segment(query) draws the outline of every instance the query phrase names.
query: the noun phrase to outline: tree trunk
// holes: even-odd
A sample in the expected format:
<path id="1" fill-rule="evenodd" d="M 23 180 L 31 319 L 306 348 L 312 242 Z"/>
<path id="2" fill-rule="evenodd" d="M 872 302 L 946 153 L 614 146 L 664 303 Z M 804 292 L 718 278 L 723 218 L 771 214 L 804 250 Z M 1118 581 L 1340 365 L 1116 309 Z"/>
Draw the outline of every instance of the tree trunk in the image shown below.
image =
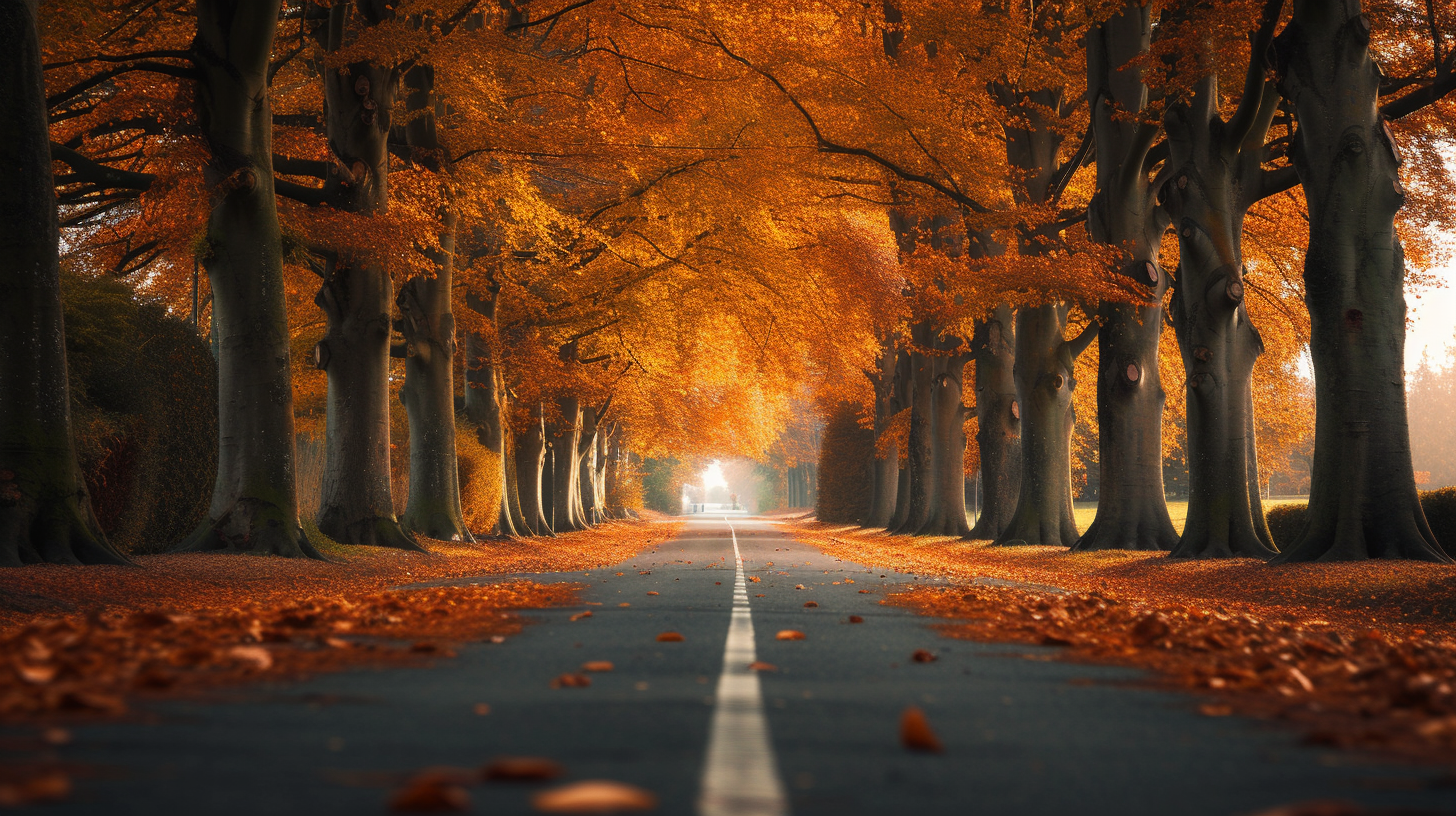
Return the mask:
<path id="1" fill-rule="evenodd" d="M 386 269 L 366 252 L 343 252 L 327 264 L 328 273 L 315 300 L 328 316 L 327 332 L 315 356 L 328 375 L 326 461 L 318 523 L 320 531 L 343 543 L 422 550 L 395 518 L 391 494 L 388 384 L 393 283 Z M 335 197 L 340 209 L 359 214 L 380 214 L 388 208 L 388 143 L 397 82 L 395 69 L 357 62 L 323 71 L 327 137 L 341 178 Z M 355 6 L 344 3 L 331 7 L 325 51 L 333 53 L 344 47 L 346 21 Z"/>
<path id="2" fill-rule="evenodd" d="M 937 492 L 934 397 L 936 378 L 939 373 L 935 357 L 911 351 L 911 406 L 907 466 L 910 475 L 908 495 L 903 498 L 909 506 L 903 522 L 896 532 L 903 534 L 915 534 L 928 524 L 935 511 Z M 929 325 L 923 322 L 911 330 L 916 343 L 927 348 L 932 345 Z"/>
<path id="3" fill-rule="evenodd" d="M 1093 29 L 1088 40 L 1088 82 L 1094 96 L 1093 123 L 1098 150 L 1097 189 L 1089 209 L 1088 229 L 1094 241 L 1120 249 L 1121 265 L 1109 274 L 1125 276 L 1122 285 L 1146 299 L 1135 303 L 1105 302 L 1099 306 L 1099 367 L 1097 385 L 1100 477 L 1096 518 L 1073 548 L 1081 551 L 1106 549 L 1169 550 L 1179 541 L 1168 512 L 1162 482 L 1162 419 L 1165 397 L 1159 374 L 1159 344 L 1163 319 L 1161 301 L 1168 282 L 1156 262 L 1166 218 L 1158 207 L 1146 164 L 1157 128 L 1136 122 L 1128 113 L 1140 113 L 1147 105 L 1147 91 L 1137 70 L 1127 66 L 1148 51 L 1151 34 L 1151 7 L 1133 0 L 1117 15 Z"/>
<path id="4" fill-rule="evenodd" d="M 964 459 L 966 444 L 964 425 L 968 412 L 962 401 L 964 367 L 968 359 L 959 353 L 942 359 L 944 371 L 936 377 L 933 398 L 935 441 L 937 465 L 934 469 L 936 480 L 932 488 L 935 493 L 930 520 L 918 531 L 920 535 L 969 536 L 970 528 L 966 513 Z"/>
<path id="5" fill-rule="evenodd" d="M 875 370 L 870 376 L 875 396 L 873 423 L 873 436 L 875 443 L 868 465 L 870 484 L 870 500 L 867 513 L 860 523 L 865 527 L 886 527 L 894 515 L 898 469 L 898 445 L 884 443 L 883 437 L 894 414 L 897 353 L 894 340 L 891 336 L 882 340 L 881 353 Z"/>
<path id="6" fill-rule="evenodd" d="M 128 561 L 110 545 L 96 520 L 76 457 L 70 421 L 70 401 L 59 271 L 59 224 L 51 162 L 41 52 L 32 2 L 0 3 L 0 55 L 0 98 L 5 99 L 6 115 L 0 118 L 0 566 L 18 566 L 25 563 L 120 564 Z"/>
<path id="7" fill-rule="evenodd" d="M 280 4 L 275 0 L 239 7 L 216 0 L 198 2 L 197 64 L 199 125 L 212 155 L 202 173 L 213 195 L 203 259 L 212 292 L 213 341 L 219 366 L 218 471 L 208 518 L 176 548 L 180 551 L 223 551 L 318 557 L 299 524 L 295 472 L 295 440 L 288 326 L 280 233 L 274 195 L 268 67 Z"/>
<path id="8" fill-rule="evenodd" d="M 1309 205 L 1310 240 L 1305 262 L 1306 301 L 1311 317 L 1311 352 L 1316 378 L 1316 436 L 1308 521 L 1301 536 L 1279 561 L 1332 561 L 1388 558 L 1450 561 L 1429 527 L 1418 498 L 1410 451 L 1404 371 L 1405 310 L 1403 253 L 1393 222 L 1406 197 L 1398 176 L 1397 147 L 1377 108 L 1381 73 L 1369 54 L 1370 25 L 1358 0 L 1296 1 L 1293 21 L 1278 40 L 1280 88 L 1294 104 L 1300 125 L 1292 153 Z"/>
<path id="9" fill-rule="evenodd" d="M 982 496 L 977 523 L 966 536 L 971 539 L 995 540 L 1009 525 L 1020 491 L 1022 459 L 1021 422 L 1014 375 L 1015 361 L 1015 325 L 1012 310 L 1004 304 L 996 308 L 989 319 L 977 323 L 973 337 L 972 350 L 976 380 L 977 439 L 979 449 Z"/>
<path id="10" fill-rule="evenodd" d="M 463 520 L 456 453 L 453 371 L 456 342 L 451 300 L 456 215 L 447 212 L 435 278 L 413 277 L 402 287 L 398 300 L 409 353 L 405 362 L 406 377 L 400 394 L 408 414 L 410 442 L 410 477 L 408 502 L 402 522 L 406 529 L 438 540 L 472 540 Z"/>
<path id="11" fill-rule="evenodd" d="M 554 535 L 544 513 L 543 474 L 546 462 L 546 452 L 544 422 L 539 406 L 533 421 L 527 431 L 515 436 L 515 451 L 516 477 L 520 508 L 523 516 L 524 528 L 534 535 Z"/>
<path id="12" fill-rule="evenodd" d="M 413 277 L 402 288 L 397 301 L 402 317 L 401 328 L 408 346 L 405 381 L 401 394 L 408 413 L 411 461 L 408 503 L 402 521 L 406 529 L 440 540 L 473 540 L 465 525 L 460 501 L 459 474 L 456 452 L 453 372 L 456 343 L 454 318 L 451 308 L 457 217 L 448 205 L 441 210 L 442 228 L 439 252 L 430 251 L 437 272 L 433 278 Z M 406 141 L 417 159 L 436 174 L 448 168 L 436 133 L 434 71 L 431 65 L 416 65 L 405 73 L 406 107 L 412 117 L 405 126 Z"/>
<path id="13" fill-rule="evenodd" d="M 995 542 L 1001 545 L 1073 546 L 1078 537 L 1072 505 L 1070 455 L 1070 441 L 1075 418 L 1072 401 L 1074 361 L 1095 331 L 1095 322 L 1075 342 L 1062 339 L 1068 311 L 1066 305 L 1054 304 L 1022 308 L 1017 312 L 1015 377 L 1022 422 L 1022 477 L 1017 506 L 1008 525 Z"/>
<path id="14" fill-rule="evenodd" d="M 1258 109 L 1251 133 L 1233 134 L 1221 118 L 1217 110 L 1218 88 L 1213 76 L 1203 79 L 1189 103 L 1170 106 L 1165 122 L 1170 148 L 1171 179 L 1165 186 L 1165 205 L 1175 218 L 1181 257 L 1170 312 L 1187 376 L 1187 444 L 1189 476 L 1189 506 L 1183 534 L 1171 555 L 1179 558 L 1272 557 L 1260 503 L 1250 501 L 1250 484 L 1257 484 L 1257 461 L 1251 458 L 1253 367 L 1264 346 L 1243 305 L 1242 223 L 1248 208 L 1260 198 L 1264 133 L 1277 105 L 1277 94 L 1260 76 L 1240 104 Z"/>
<path id="15" fill-rule="evenodd" d="M 551 443 L 553 458 L 551 505 L 552 529 L 558 533 L 585 529 L 577 512 L 579 483 L 578 458 L 577 452 L 582 434 L 581 410 L 577 397 L 559 397 L 556 403 L 562 419 L 552 428 Z"/>

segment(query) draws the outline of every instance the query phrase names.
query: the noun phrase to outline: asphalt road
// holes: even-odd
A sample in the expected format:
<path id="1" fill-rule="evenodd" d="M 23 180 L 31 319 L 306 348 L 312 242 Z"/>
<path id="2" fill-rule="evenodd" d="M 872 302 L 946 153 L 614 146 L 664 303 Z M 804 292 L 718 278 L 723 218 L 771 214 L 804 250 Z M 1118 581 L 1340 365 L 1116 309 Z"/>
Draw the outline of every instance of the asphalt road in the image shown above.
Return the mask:
<path id="1" fill-rule="evenodd" d="M 579 608 L 533 612 L 537 624 L 502 644 L 474 644 L 432 667 L 345 672 L 301 683 L 250 687 L 223 699 L 151 705 L 154 722 L 81 725 L 58 756 L 78 769 L 73 799 L 42 808 L 49 814 L 383 814 L 390 789 L 411 772 L 429 766 L 474 767 L 497 755 L 540 755 L 564 763 L 568 780 L 606 778 L 654 790 L 665 814 L 698 814 L 706 778 L 720 789 L 709 813 L 812 814 L 1077 814 L 1231 816 L 1310 799 L 1344 799 L 1412 813 L 1456 813 L 1456 790 L 1443 770 L 1394 765 L 1301 745 L 1297 734 L 1246 719 L 1201 717 L 1194 697 L 1145 689 L 1135 671 L 1057 662 L 1049 649 L 939 639 L 922 617 L 877 603 L 886 591 L 918 579 L 841 562 L 782 537 L 766 520 L 694 517 L 681 537 L 606 570 L 530 577 L 587 583 L 593 617 L 570 621 Z M 909 754 L 898 742 L 898 715 L 912 703 L 924 709 L 946 747 L 941 755 Z M 472 789 L 474 814 L 525 814 L 535 786 L 492 784 Z M 748 581 L 725 682 L 725 653 L 734 606 L 734 534 Z M 550 688 L 550 680 L 591 660 L 611 660 L 616 671 L 594 675 L 588 688 Z M 744 618 L 751 622 L 755 655 L 779 670 L 747 674 L 740 664 Z M 770 751 L 752 750 L 755 721 L 764 726 Z M 916 663 L 909 658 L 920 647 L 938 654 L 936 662 Z M 776 640 L 783 628 L 803 631 L 804 640 Z M 682 633 L 682 642 L 657 642 L 664 630 Z M 491 705 L 488 716 L 472 713 L 478 702 Z M 23 758 L 0 748 L 0 762 Z"/>

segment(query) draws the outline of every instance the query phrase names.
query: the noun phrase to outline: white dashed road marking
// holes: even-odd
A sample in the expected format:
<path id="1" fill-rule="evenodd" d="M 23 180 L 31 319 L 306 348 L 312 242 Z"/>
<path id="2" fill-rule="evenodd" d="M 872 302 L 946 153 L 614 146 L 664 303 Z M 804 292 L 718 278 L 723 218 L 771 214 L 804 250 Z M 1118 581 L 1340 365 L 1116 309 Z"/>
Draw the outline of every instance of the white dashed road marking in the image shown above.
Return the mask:
<path id="1" fill-rule="evenodd" d="M 783 783 L 779 776 L 764 711 L 759 676 L 748 666 L 757 659 L 743 561 L 733 528 L 729 522 L 736 564 L 736 572 L 731 619 L 725 646 L 723 669 L 719 679 L 698 808 L 699 816 L 786 816 L 788 809 Z"/>

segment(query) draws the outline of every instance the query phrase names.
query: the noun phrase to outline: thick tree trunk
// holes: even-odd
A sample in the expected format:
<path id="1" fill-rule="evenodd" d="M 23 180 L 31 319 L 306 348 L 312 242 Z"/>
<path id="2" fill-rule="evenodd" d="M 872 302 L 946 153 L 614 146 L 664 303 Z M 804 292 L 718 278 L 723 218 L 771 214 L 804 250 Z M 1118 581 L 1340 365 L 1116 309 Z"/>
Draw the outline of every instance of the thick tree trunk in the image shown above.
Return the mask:
<path id="1" fill-rule="evenodd" d="M 1169 550 L 1179 541 L 1166 506 L 1162 478 L 1162 417 L 1165 399 L 1159 372 L 1159 343 L 1163 320 L 1161 301 L 1168 283 L 1156 262 L 1166 217 L 1159 211 L 1146 164 L 1156 129 L 1127 116 L 1145 109 L 1148 94 L 1137 70 L 1128 64 L 1148 51 L 1151 33 L 1151 6 L 1131 0 L 1120 13 L 1094 29 L 1088 39 L 1088 82 L 1094 96 L 1093 124 L 1098 151 L 1097 189 L 1089 209 L 1088 229 L 1094 241 L 1120 249 L 1121 265 L 1109 274 L 1125 276 L 1121 283 L 1145 300 L 1133 303 L 1105 302 L 1099 307 L 1099 367 L 1097 385 L 1100 477 L 1096 518 L 1073 548 L 1086 551 L 1106 549 Z"/>
<path id="2" fill-rule="evenodd" d="M 582 410 L 582 430 L 577 453 L 578 496 L 584 525 L 589 526 L 600 521 L 599 512 L 599 501 L 596 488 L 597 456 L 599 431 L 597 417 L 597 409 L 593 406 L 584 406 Z"/>
<path id="3" fill-rule="evenodd" d="M 1212 76 L 1202 81 L 1189 104 L 1170 105 L 1165 124 L 1169 137 L 1171 177 L 1165 188 L 1165 205 L 1175 218 L 1181 258 L 1170 311 L 1187 375 L 1187 444 L 1189 475 L 1189 506 L 1183 534 L 1171 555 L 1180 558 L 1269 557 L 1273 556 L 1260 504 L 1251 500 L 1250 484 L 1257 486 L 1257 461 L 1252 458 L 1252 371 L 1264 346 L 1243 305 L 1242 223 L 1248 208 L 1261 197 L 1263 139 L 1277 104 L 1277 94 L 1259 76 L 1240 105 L 1256 111 L 1249 134 L 1229 132 L 1238 117 L 1226 125 L 1217 113 L 1218 87 Z"/>
<path id="4" fill-rule="evenodd" d="M 456 454 L 453 371 L 456 342 L 451 300 L 453 270 L 455 215 L 447 212 L 435 278 L 414 277 L 405 283 L 398 298 L 405 338 L 410 346 L 405 363 L 406 377 L 400 394 L 408 414 L 410 442 L 410 478 L 408 503 L 402 521 L 407 530 L 440 540 L 472 540 L 464 522 L 460 499 L 458 466 Z"/>
<path id="5" fill-rule="evenodd" d="M 1014 316 L 1009 306 L 1001 304 L 987 320 L 977 322 L 972 344 L 976 383 L 977 439 L 979 449 L 982 498 L 977 523 L 966 536 L 971 539 L 995 540 L 1009 525 L 1019 497 L 1022 461 L 1021 422 L 1014 375 L 1015 361 L 1015 331 Z"/>
<path id="6" fill-rule="evenodd" d="M 388 275 L 371 264 L 334 268 L 317 299 L 329 317 L 329 328 L 315 354 L 328 376 L 326 455 L 321 502 L 317 517 L 318 529 L 341 543 L 420 550 L 420 546 L 402 529 L 394 514 L 390 480 L 390 432 L 388 378 L 391 287 Z"/>
<path id="7" fill-rule="evenodd" d="M 342 543 L 422 549 L 400 525 L 394 514 L 391 494 L 388 383 L 393 282 L 385 268 L 365 252 L 344 252 L 328 264 L 329 271 L 316 299 L 328 317 L 328 328 L 315 357 L 328 374 L 326 461 L 318 523 L 321 531 Z M 395 69 L 358 62 L 323 71 L 327 137 L 341 177 L 335 197 L 342 210 L 363 214 L 383 213 L 388 207 L 389 136 L 397 83 Z M 345 3 L 331 7 L 325 51 L 333 53 L 344 47 L 348 18 L 355 6 Z M 393 13 L 367 2 L 359 7 L 372 24 Z"/>
<path id="8" fill-rule="evenodd" d="M 966 444 L 964 422 L 969 412 L 962 402 L 963 372 L 967 358 L 959 353 L 942 359 L 944 371 L 936 377 L 933 398 L 935 441 L 937 464 L 935 468 L 936 480 L 932 488 L 935 493 L 930 520 L 917 532 L 922 535 L 932 535 L 966 537 L 971 531 L 966 514 L 964 459 Z"/>
<path id="9" fill-rule="evenodd" d="M 515 436 L 514 456 L 519 503 L 523 518 L 524 529 L 535 535 L 554 535 L 544 513 L 543 477 L 546 461 L 546 451 L 544 421 L 539 406 L 534 419 L 526 431 Z"/>
<path id="10" fill-rule="evenodd" d="M 908 505 L 906 516 L 896 532 L 903 534 L 916 534 L 927 525 L 934 514 L 938 495 L 936 466 L 934 393 L 938 372 L 937 358 L 911 351 L 911 406 L 907 466 L 910 476 L 908 494 L 904 498 Z M 932 345 L 929 325 L 922 323 L 911 330 L 916 343 L 927 348 Z"/>
<path id="11" fill-rule="evenodd" d="M 1296 0 L 1293 21 L 1278 40 L 1280 86 L 1294 105 L 1300 125 L 1292 153 L 1309 205 L 1310 240 L 1305 262 L 1306 301 L 1311 317 L 1311 351 L 1316 377 L 1316 437 L 1308 521 L 1301 537 L 1279 560 L 1296 561 L 1389 558 L 1449 561 L 1425 519 L 1416 489 L 1410 450 L 1404 370 L 1405 313 L 1403 252 L 1393 222 L 1406 196 L 1399 180 L 1397 147 L 1377 108 L 1381 74 L 1369 51 L 1370 25 L 1358 0 Z"/>
<path id="12" fill-rule="evenodd" d="M 281 242 L 274 194 L 268 69 L 279 5 L 276 0 L 239 7 L 216 0 L 198 2 L 198 122 L 212 155 L 203 175 L 213 195 L 203 262 L 212 292 L 213 341 L 219 365 L 219 445 L 218 472 L 208 519 L 176 548 L 181 551 L 228 551 L 318 557 L 299 524 L 294 464 L 295 440 L 288 329 Z"/>
<path id="13" fill-rule="evenodd" d="M 1074 361 L 1089 340 L 1095 323 L 1075 341 L 1063 340 L 1068 307 L 1055 304 L 1018 309 L 1016 339 L 1016 380 L 1022 424 L 1022 477 L 1017 506 L 1008 525 L 995 542 L 1001 545 L 1073 546 L 1078 537 L 1073 511 L 1071 487 L 1070 442 L 1075 418 L 1072 401 Z"/>
<path id="14" fill-rule="evenodd" d="M 402 287 L 397 302 L 402 316 L 401 329 L 408 346 L 405 381 L 401 394 L 408 413 L 410 442 L 410 479 L 408 503 L 402 521 L 405 529 L 441 540 L 473 540 L 463 521 L 456 454 L 453 372 L 456 347 L 454 315 L 451 308 L 457 217 L 448 206 L 441 210 L 442 223 L 439 252 L 431 251 L 436 269 L 434 278 L 413 277 Z M 435 111 L 438 101 L 434 86 L 434 68 L 429 65 L 416 65 L 405 73 L 406 108 L 412 116 L 405 126 L 406 141 L 419 161 L 437 174 L 448 167 L 436 131 Z"/>
<path id="15" fill-rule="evenodd" d="M 111 546 L 96 521 L 75 452 L 70 421 L 70 401 L 59 274 L 59 225 L 51 163 L 42 61 L 33 3 L 12 1 L 0 3 L 0 98 L 5 99 L 6 115 L 0 118 L 0 567 L 39 562 L 105 564 L 127 563 Z"/>
<path id="16" fill-rule="evenodd" d="M 578 450 L 582 433 L 581 411 L 578 399 L 574 397 L 561 397 L 556 401 L 561 418 L 559 423 L 554 423 L 550 433 L 553 464 L 552 474 L 551 513 L 552 529 L 558 533 L 581 530 L 584 526 L 578 515 L 579 491 Z"/>
<path id="17" fill-rule="evenodd" d="M 867 470 L 870 482 L 870 500 L 866 514 L 860 523 L 866 527 L 885 527 L 894 515 L 898 469 L 898 445 L 885 445 L 882 439 L 894 414 L 894 394 L 896 365 L 898 357 L 893 336 L 882 340 L 881 353 L 873 373 L 867 372 L 874 390 L 873 436 L 876 447 L 870 454 Z"/>

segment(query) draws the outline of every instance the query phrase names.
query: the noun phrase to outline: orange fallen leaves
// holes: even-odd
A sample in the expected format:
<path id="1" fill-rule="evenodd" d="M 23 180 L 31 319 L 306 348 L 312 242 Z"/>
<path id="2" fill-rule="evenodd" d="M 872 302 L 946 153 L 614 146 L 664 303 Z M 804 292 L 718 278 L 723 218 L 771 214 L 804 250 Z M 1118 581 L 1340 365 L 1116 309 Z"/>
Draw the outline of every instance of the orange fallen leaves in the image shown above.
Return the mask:
<path id="1" fill-rule="evenodd" d="M 389 807 L 394 812 L 458 812 L 468 810 L 471 797 L 461 783 L 461 776 L 458 772 L 432 770 L 420 773 L 390 798 Z"/>
<path id="2" fill-rule="evenodd" d="M 912 655 L 912 661 L 919 663 L 929 663 L 937 660 L 938 656 L 926 649 L 917 649 Z"/>
<path id="3" fill-rule="evenodd" d="M 859 624 L 864 622 L 864 617 L 857 615 L 850 615 L 848 618 L 848 623 L 853 624 Z"/>
<path id="4" fill-rule="evenodd" d="M 747 668 L 752 671 L 764 671 L 775 672 L 779 669 L 776 665 L 761 661 L 755 661 L 750 663 Z"/>
<path id="5" fill-rule="evenodd" d="M 649 596 L 658 596 L 660 593 L 657 591 L 648 591 L 646 594 Z"/>
<path id="6" fill-rule="evenodd" d="M 795 587 L 796 590 L 803 590 L 807 588 L 802 584 L 797 584 Z"/>
<path id="7" fill-rule="evenodd" d="M 569 620 L 573 622 L 588 618 L 593 617 L 593 613 L 590 609 L 582 612 L 576 613 L 570 616 Z"/>
<path id="8" fill-rule="evenodd" d="M 591 679 L 583 673 L 563 673 L 551 681 L 550 685 L 552 689 L 567 688 L 574 688 L 587 687 L 591 685 Z"/>
<path id="9" fill-rule="evenodd" d="M 748 581 L 752 583 L 760 583 L 762 579 L 758 576 L 748 576 Z"/>
<path id="10" fill-rule="evenodd" d="M 518 756 L 496 757 L 481 769 L 480 778 L 489 781 L 544 781 L 557 778 L 565 774 L 565 769 L 559 762 L 542 757 Z"/>
<path id="11" fill-rule="evenodd" d="M 63 801 L 71 795 L 72 787 L 69 777 L 59 772 L 40 773 L 28 779 L 11 783 L 0 783 L 0 807 L 16 807 L 47 802 Z"/>
<path id="12" fill-rule="evenodd" d="M 476 703 L 472 709 L 473 713 L 479 716 L 485 716 L 490 714 L 492 709 L 490 705 L 485 703 Z"/>
<path id="13" fill-rule="evenodd" d="M 806 608 L 817 608 L 819 605 L 814 601 L 809 601 L 802 604 Z"/>
<path id="14" fill-rule="evenodd" d="M 684 641 L 684 636 L 676 631 L 666 631 L 658 634 L 656 637 L 656 642 L 680 642 Z"/>
<path id="15" fill-rule="evenodd" d="M 20 656 L 13 671 L 0 668 L 0 718 L 21 718 L 57 712 L 114 715 L 127 711 L 126 697 L 237 682 L 261 675 L 285 677 L 361 664 L 416 660 L 423 656 L 450 656 L 451 650 L 433 641 L 419 641 L 400 649 L 398 641 L 421 635 L 458 641 L 518 632 L 521 620 L 508 609 L 561 605 L 575 601 L 575 587 L 515 581 L 481 586 L 450 586 L 311 598 L 286 604 L 249 604 L 223 610 L 200 609 L 187 614 L 164 610 L 111 611 L 64 617 L 40 617 L 0 638 L 0 653 Z"/>
<path id="16" fill-rule="evenodd" d="M 531 801 L 532 807 L 539 812 L 573 814 L 603 814 L 626 811 L 642 811 L 656 808 L 658 801 L 654 794 L 644 789 L 623 783 L 607 780 L 585 780 L 536 794 Z"/>
<path id="17" fill-rule="evenodd" d="M 600 660 L 598 661 L 589 661 L 583 664 L 581 668 L 582 672 L 612 672 L 614 669 L 614 664 L 610 661 Z"/>
<path id="18" fill-rule="evenodd" d="M 940 753 L 944 750 L 941 741 L 930 726 L 923 710 L 915 706 L 910 706 L 903 711 L 900 720 L 900 739 L 903 746 L 910 751 Z"/>
<path id="19" fill-rule="evenodd" d="M 802 631 L 788 629 L 780 630 L 776 635 L 776 640 L 805 640 L 806 636 Z"/>

